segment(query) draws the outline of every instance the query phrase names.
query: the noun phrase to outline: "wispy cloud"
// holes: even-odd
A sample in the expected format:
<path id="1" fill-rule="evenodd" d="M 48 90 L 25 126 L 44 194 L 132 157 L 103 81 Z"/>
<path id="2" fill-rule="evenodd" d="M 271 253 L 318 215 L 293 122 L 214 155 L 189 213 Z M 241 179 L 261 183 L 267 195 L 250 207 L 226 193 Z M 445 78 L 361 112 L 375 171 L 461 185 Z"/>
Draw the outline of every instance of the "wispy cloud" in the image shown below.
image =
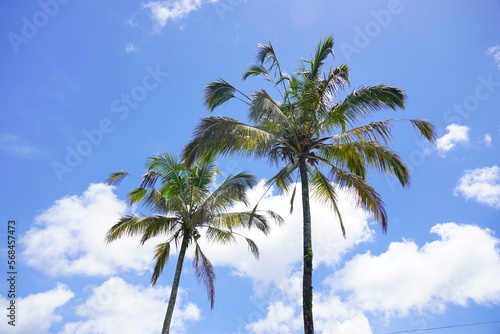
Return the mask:
<path id="1" fill-rule="evenodd" d="M 128 53 L 132 53 L 139 52 L 139 50 L 134 44 L 130 43 L 128 43 L 125 48 L 125 51 Z"/>
<path id="2" fill-rule="evenodd" d="M 478 168 L 473 170 L 467 170 L 464 175 L 460 178 L 459 182 L 455 190 L 455 194 L 464 196 L 467 199 L 472 199 L 480 203 L 496 208 L 500 208 L 500 167 L 495 165 L 491 167 Z"/>
<path id="3" fill-rule="evenodd" d="M 0 151 L 24 158 L 32 158 L 38 154 L 39 152 L 35 145 L 29 143 L 22 139 L 18 136 L 11 134 L 2 134 L 0 137 Z"/>
<path id="4" fill-rule="evenodd" d="M 490 135 L 489 133 L 484 135 L 483 140 L 486 146 L 491 146 L 492 142 L 492 138 L 491 133 Z"/>
<path id="5" fill-rule="evenodd" d="M 458 144 L 464 145 L 469 143 L 469 136 L 470 128 L 466 126 L 463 126 L 453 123 L 446 127 L 447 133 L 441 137 L 437 139 L 436 143 L 436 147 L 438 152 L 441 156 L 445 156 L 446 152 L 452 150 Z"/>
<path id="6" fill-rule="evenodd" d="M 499 69 L 500 69 L 500 45 L 496 45 L 496 46 L 491 47 L 487 50 L 487 54 L 493 57 Z"/>
<path id="7" fill-rule="evenodd" d="M 186 16 L 191 12 L 198 9 L 205 3 L 213 2 L 215 1 L 199 0 L 173 0 L 169 1 L 155 1 L 149 2 L 143 5 L 143 7 L 149 9 L 151 12 L 151 17 L 155 23 L 155 30 L 159 31 L 171 20 L 181 19 Z"/>

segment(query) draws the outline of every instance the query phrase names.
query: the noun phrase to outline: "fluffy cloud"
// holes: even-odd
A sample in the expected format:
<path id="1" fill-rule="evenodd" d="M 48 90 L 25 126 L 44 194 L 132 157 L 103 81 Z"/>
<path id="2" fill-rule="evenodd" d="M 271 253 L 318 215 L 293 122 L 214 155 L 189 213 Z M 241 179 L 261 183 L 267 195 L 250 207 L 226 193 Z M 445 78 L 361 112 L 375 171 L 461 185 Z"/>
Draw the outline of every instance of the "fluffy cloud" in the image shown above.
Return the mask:
<path id="1" fill-rule="evenodd" d="M 26 142 L 19 137 L 15 135 L 11 134 L 4 134 L 0 136 L 0 151 L 1 151 L 24 158 L 29 158 L 34 156 L 39 153 L 39 150 L 33 145 Z"/>
<path id="2" fill-rule="evenodd" d="M 463 196 L 467 199 L 472 199 L 480 203 L 488 205 L 495 208 L 500 208 L 500 167 L 495 165 L 491 167 L 478 168 L 473 170 L 467 170 L 464 175 L 460 178 L 459 182 L 455 190 L 455 194 L 459 194 Z"/>
<path id="3" fill-rule="evenodd" d="M 36 217 L 35 227 L 31 228 L 23 238 L 24 249 L 23 253 L 28 264 L 37 269 L 50 275 L 67 275 L 72 274 L 95 275 L 111 275 L 120 270 L 133 270 L 139 272 L 150 268 L 153 255 L 154 242 L 148 242 L 144 246 L 140 245 L 137 238 L 129 238 L 125 237 L 106 245 L 104 239 L 107 230 L 116 222 L 118 218 L 126 213 L 127 207 L 125 203 L 117 198 L 110 187 L 103 184 L 93 184 L 80 196 L 69 196 L 58 200 L 48 209 Z"/>
<path id="4" fill-rule="evenodd" d="M 380 311 L 384 313 L 405 316 L 412 310 L 421 310 L 426 309 L 436 312 L 442 311 L 448 303 L 464 306 L 471 301 L 480 304 L 500 304 L 500 256 L 497 249 L 500 240 L 494 237 L 491 231 L 470 225 L 461 225 L 455 223 L 437 224 L 430 231 L 442 239 L 425 244 L 421 249 L 412 241 L 392 242 L 387 251 L 377 256 L 366 253 L 358 256 L 349 262 L 338 272 L 327 279 L 333 290 L 351 291 L 348 302 L 364 311 Z"/>
<path id="5" fill-rule="evenodd" d="M 460 144 L 464 145 L 469 143 L 469 137 L 470 127 L 458 125 L 453 123 L 446 127 L 447 133 L 441 137 L 437 139 L 436 143 L 436 147 L 440 155 L 444 156 L 446 152 L 451 150 L 457 145 L 455 144 Z"/>
<path id="6" fill-rule="evenodd" d="M 102 333 L 107 334 L 136 333 L 149 334 L 158 333 L 165 315 L 170 288 L 158 286 L 154 288 L 128 284 L 122 278 L 112 277 L 101 285 L 93 289 L 88 299 L 83 303 L 76 307 L 76 314 L 88 320 L 64 324 L 65 325 L 59 334 L 85 334 Z M 192 303 L 183 303 L 184 292 L 180 289 L 177 301 L 170 333 L 176 334 L 185 333 L 186 329 L 185 323 L 189 321 L 196 321 L 200 319 L 200 309 Z"/>
<path id="7" fill-rule="evenodd" d="M 26 297 L 17 299 L 16 302 L 17 316 L 18 318 L 14 327 L 7 323 L 8 318 L 4 316 L 0 324 L 0 332 L 5 334 L 14 333 L 35 333 L 44 334 L 49 333 L 49 329 L 53 324 L 62 320 L 62 317 L 56 313 L 56 310 L 67 303 L 74 295 L 72 291 L 65 285 L 59 284 L 54 289 L 41 293 L 30 295 Z M 4 306 L 9 304 L 10 301 L 0 296 L 0 305 Z"/>
<path id="8" fill-rule="evenodd" d="M 491 47 L 487 50 L 487 54 L 493 57 L 498 66 L 499 70 L 500 68 L 500 45 L 496 45 L 496 46 Z"/>
<path id="9" fill-rule="evenodd" d="M 241 233 L 253 239 L 260 248 L 260 259 L 256 260 L 249 252 L 245 240 L 241 240 L 235 245 L 205 245 L 206 253 L 214 265 L 225 265 L 236 269 L 238 275 L 251 278 L 255 281 L 266 285 L 272 282 L 277 283 L 287 276 L 293 267 L 301 264 L 302 258 L 302 220 L 301 199 L 299 195 L 296 196 L 293 214 L 289 214 L 290 208 L 290 195 L 282 196 L 269 192 L 258 205 L 260 209 L 270 209 L 280 214 L 285 220 L 285 224 L 281 226 L 273 225 L 269 236 L 265 236 L 259 231 L 241 231 Z M 327 207 L 312 201 L 312 207 L 314 264 L 315 268 L 321 264 L 332 265 L 338 263 L 342 255 L 360 243 L 371 241 L 374 231 L 369 228 L 369 215 L 362 210 L 354 207 L 347 193 L 339 191 L 338 196 L 339 205 L 347 232 L 347 239 L 343 238 L 338 220 L 333 212 Z M 266 188 L 262 182 L 248 192 L 250 203 L 256 203 L 264 193 Z M 297 194 L 300 194 L 300 185 L 297 185 Z M 244 206 L 235 208 L 245 210 Z"/>
<path id="10" fill-rule="evenodd" d="M 156 24 L 156 29 L 158 30 L 162 28 L 167 24 L 169 20 L 173 20 L 182 18 L 186 16 L 191 12 L 199 8 L 203 3 L 208 1 L 196 0 L 174 0 L 172 1 L 155 1 L 149 2 L 143 5 L 143 6 L 151 11 L 151 16 Z"/>

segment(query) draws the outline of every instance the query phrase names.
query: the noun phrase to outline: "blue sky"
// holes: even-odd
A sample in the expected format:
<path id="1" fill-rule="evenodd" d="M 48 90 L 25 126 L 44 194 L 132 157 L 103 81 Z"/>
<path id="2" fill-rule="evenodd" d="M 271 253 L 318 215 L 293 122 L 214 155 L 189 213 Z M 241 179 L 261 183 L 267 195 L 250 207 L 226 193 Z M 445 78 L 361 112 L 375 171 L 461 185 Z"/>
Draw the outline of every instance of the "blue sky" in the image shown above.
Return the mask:
<path id="1" fill-rule="evenodd" d="M 220 77 L 249 93 L 264 86 L 262 79 L 240 80 L 243 69 L 253 62 L 257 44 L 271 41 L 287 71 L 292 72 L 300 58 L 309 58 L 321 36 L 335 36 L 335 66 L 345 63 L 351 67 L 351 88 L 384 83 L 405 89 L 409 97 L 406 111 L 381 113 L 380 118 L 424 118 L 435 123 L 440 138 L 432 145 L 424 142 L 404 123 L 396 125 L 394 146 L 412 170 L 412 185 L 405 190 L 383 175 L 370 174 L 370 181 L 382 195 L 390 218 L 387 236 L 369 215 L 353 206 L 346 194 L 340 193 L 341 207 L 348 230 L 345 241 L 334 217 L 326 208 L 313 204 L 315 320 L 318 333 L 385 333 L 500 320 L 500 264 L 498 227 L 500 222 L 500 38 L 500 2 L 407 0 L 345 1 L 178 0 L 166 1 L 100 1 L 43 0 L 21 2 L 5 1 L 0 5 L 1 90 L 0 153 L 2 167 L 0 201 L 1 310 L 10 302 L 5 284 L 7 277 L 7 221 L 16 220 L 17 256 L 17 327 L 8 326 L 5 315 L 0 323 L 1 333 L 145 333 L 159 333 L 176 259 L 172 258 L 155 288 L 150 287 L 154 241 L 141 247 L 137 239 L 124 239 L 109 245 L 103 243 L 105 231 L 122 215 L 139 210 L 125 205 L 126 193 L 137 185 L 131 180 L 114 189 L 101 184 L 110 172 L 124 170 L 141 175 L 146 157 L 163 150 L 179 154 L 199 119 L 209 114 L 202 104 L 202 86 Z M 217 268 L 216 307 L 211 311 L 203 288 L 194 279 L 190 253 L 185 264 L 173 327 L 175 333 L 261 334 L 301 332 L 300 286 L 301 208 L 288 216 L 289 199 L 274 191 L 263 200 L 263 205 L 282 213 L 287 223 L 274 229 L 268 238 L 248 231 L 261 247 L 261 260 L 256 262 L 243 244 L 224 246 L 205 245 L 206 252 Z M 248 193 L 253 202 L 263 193 L 262 182 L 273 174 L 265 162 L 230 157 L 219 160 L 219 169 L 226 175 L 244 170 L 256 174 L 261 183 Z M 452 329 L 453 333 L 500 333 L 500 323 Z M 231 102 L 216 113 L 244 119 L 245 106 Z"/>

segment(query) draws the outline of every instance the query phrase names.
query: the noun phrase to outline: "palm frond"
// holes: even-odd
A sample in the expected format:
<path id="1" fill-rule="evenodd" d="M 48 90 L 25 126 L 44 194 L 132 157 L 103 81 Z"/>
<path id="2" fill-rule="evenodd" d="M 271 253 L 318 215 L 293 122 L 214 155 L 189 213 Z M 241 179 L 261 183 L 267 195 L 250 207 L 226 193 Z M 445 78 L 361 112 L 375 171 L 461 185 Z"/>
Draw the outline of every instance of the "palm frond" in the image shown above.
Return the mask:
<path id="1" fill-rule="evenodd" d="M 128 201 L 130 205 L 142 201 L 145 197 L 147 193 L 147 189 L 139 187 L 135 189 L 128 193 Z"/>
<path id="2" fill-rule="evenodd" d="M 257 245 L 252 239 L 245 237 L 245 239 L 248 245 L 249 249 L 256 259 L 259 259 L 260 254 L 259 253 L 259 249 Z"/>
<path id="3" fill-rule="evenodd" d="M 262 123 L 272 124 L 276 127 L 281 127 L 286 126 L 289 122 L 288 118 L 284 114 L 277 103 L 264 89 L 253 94 L 251 103 L 250 108 L 249 119 L 256 123 Z"/>
<path id="4" fill-rule="evenodd" d="M 348 173 L 332 165 L 330 165 L 332 180 L 341 186 L 350 190 L 353 191 L 356 196 L 357 205 L 374 215 L 377 221 L 381 224 L 383 232 L 386 234 L 388 222 L 387 215 L 384 204 L 379 194 L 364 179 L 357 175 Z"/>
<path id="5" fill-rule="evenodd" d="M 208 241 L 213 242 L 221 243 L 222 244 L 226 244 L 235 242 L 235 238 L 233 232 L 230 230 L 226 230 L 216 227 L 212 226 L 208 226 L 206 232 L 206 237 Z"/>
<path id="6" fill-rule="evenodd" d="M 154 287 L 156 284 L 158 279 L 163 271 L 165 265 L 168 261 L 170 253 L 170 246 L 171 248 L 170 242 L 164 242 L 166 243 L 161 243 L 156 246 L 155 251 L 154 260 L 155 258 L 155 265 L 151 279 L 151 283 Z"/>
<path id="7" fill-rule="evenodd" d="M 249 77 L 252 76 L 263 75 L 267 81 L 273 82 L 273 80 L 265 67 L 261 64 L 254 64 L 249 66 L 247 70 L 243 73 L 242 79 L 245 80 Z"/>
<path id="8" fill-rule="evenodd" d="M 209 260 L 204 254 L 199 246 L 197 242 L 196 243 L 195 251 L 193 261 L 193 266 L 195 270 L 195 274 L 199 282 L 204 284 L 206 289 L 211 308 L 213 309 L 215 301 L 215 282 L 216 276 L 214 271 L 213 266 Z"/>
<path id="9" fill-rule="evenodd" d="M 395 110 L 398 108 L 404 109 L 405 105 L 406 95 L 402 89 L 386 85 L 378 85 L 374 86 L 363 87 L 348 94 L 345 99 L 337 103 L 332 108 L 330 112 L 334 114 L 337 113 L 340 115 L 332 115 L 331 120 L 343 119 L 348 124 L 353 124 L 360 120 L 368 117 L 375 112 L 389 108 Z M 336 125 L 334 124 L 328 124 L 328 128 Z"/>
<path id="10" fill-rule="evenodd" d="M 233 119 L 225 117 L 209 117 L 201 120 L 193 132 L 193 140 L 183 149 L 183 158 L 186 164 L 192 164 L 193 161 L 217 155 L 227 155 L 233 153 L 239 153 L 244 155 L 257 157 L 265 155 L 275 138 L 272 134 L 256 127 L 251 126 Z"/>
<path id="11" fill-rule="evenodd" d="M 314 57 L 309 61 L 311 66 L 310 73 L 310 79 L 317 78 L 318 74 L 319 74 L 324 62 L 329 55 L 333 55 L 333 47 L 334 41 L 333 36 L 328 36 L 322 40 L 318 43 Z"/>
<path id="12" fill-rule="evenodd" d="M 320 203 L 326 204 L 333 209 L 337 216 L 338 217 L 343 236 L 346 237 L 346 232 L 341 213 L 338 207 L 337 200 L 336 192 L 334 187 L 328 178 L 317 168 L 311 173 L 310 186 L 311 184 L 311 191 Z"/>
<path id="13" fill-rule="evenodd" d="M 431 123 L 426 120 L 418 119 L 411 119 L 409 120 L 412 124 L 420 133 L 423 136 L 431 143 L 435 141 L 437 136 L 437 131 L 435 125 Z"/>
<path id="14" fill-rule="evenodd" d="M 230 99 L 235 97 L 236 88 L 231 85 L 223 79 L 219 79 L 218 81 L 209 83 L 205 86 L 203 91 L 204 97 L 205 106 L 211 111 L 229 101 Z"/>
<path id="15" fill-rule="evenodd" d="M 125 171 L 118 171 L 120 172 L 115 172 L 110 174 L 109 177 L 103 182 L 108 185 L 118 186 L 127 175 L 129 175 L 129 173 Z"/>

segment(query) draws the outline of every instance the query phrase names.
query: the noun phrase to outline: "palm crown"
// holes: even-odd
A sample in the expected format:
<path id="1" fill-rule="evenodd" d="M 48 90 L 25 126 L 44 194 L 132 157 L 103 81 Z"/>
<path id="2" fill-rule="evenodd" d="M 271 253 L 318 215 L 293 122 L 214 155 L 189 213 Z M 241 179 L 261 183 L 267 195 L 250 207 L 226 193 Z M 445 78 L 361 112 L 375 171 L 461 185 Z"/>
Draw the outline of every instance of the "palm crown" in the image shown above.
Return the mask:
<path id="1" fill-rule="evenodd" d="M 274 85 L 279 94 L 279 99 L 275 99 L 265 90 L 256 91 L 250 97 L 222 79 L 205 85 L 205 105 L 212 111 L 232 99 L 238 99 L 247 104 L 249 124 L 227 117 L 209 117 L 201 120 L 194 131 L 194 139 L 184 148 L 183 157 L 188 164 L 196 159 L 235 153 L 256 157 L 266 157 L 272 165 L 280 165 L 279 172 L 267 182 L 275 185 L 283 192 L 288 192 L 294 183 L 296 174 L 300 175 L 303 215 L 303 316 L 305 333 L 314 334 L 312 307 L 312 242 L 309 191 L 321 202 L 329 204 L 339 219 L 344 238 L 346 233 L 342 217 L 337 204 L 335 184 L 354 192 L 358 205 L 372 213 L 381 224 L 384 232 L 387 228 L 387 216 L 381 196 L 366 181 L 367 170 L 371 168 L 395 176 L 403 186 L 408 186 L 410 177 L 408 169 L 400 157 L 387 146 L 391 141 L 391 129 L 395 120 L 375 121 L 363 125 L 359 123 L 379 110 L 404 108 L 406 95 L 402 89 L 385 85 L 366 86 L 350 92 L 342 99 L 340 94 L 350 85 L 349 68 L 345 65 L 323 71 L 324 63 L 328 56 L 333 55 L 333 37 L 328 37 L 319 42 L 312 59 L 301 61 L 295 74 L 289 75 L 283 71 L 272 45 L 259 45 L 256 64 L 250 66 L 243 75 L 244 80 L 252 76 L 262 76 Z M 435 129 L 431 123 L 420 119 L 408 119 L 418 132 L 430 141 L 435 140 Z M 294 187 L 291 203 L 291 211 L 295 194 Z"/>
<path id="2" fill-rule="evenodd" d="M 111 242 L 125 235 L 132 236 L 141 235 L 141 245 L 151 238 L 167 235 L 166 241 L 157 245 L 155 251 L 155 265 L 151 280 L 152 285 L 156 284 L 169 258 L 172 243 L 181 244 L 165 324 L 162 333 L 168 333 L 185 253 L 190 244 L 195 246 L 193 262 L 196 278 L 205 285 L 210 303 L 213 309 L 215 294 L 215 274 L 212 264 L 202 251 L 198 241 L 202 234 L 208 241 L 226 244 L 235 241 L 236 236 L 243 236 L 255 258 L 259 256 L 259 250 L 254 241 L 239 234 L 236 230 L 242 227 L 246 228 L 255 227 L 267 234 L 269 230 L 268 217 L 281 224 L 282 218 L 272 211 L 260 212 L 255 210 L 251 211 L 233 212 L 228 210 L 238 203 L 247 204 L 246 190 L 255 184 L 255 176 L 243 172 L 227 178 L 214 189 L 214 177 L 218 173 L 214 161 L 197 162 L 188 167 L 169 154 L 161 153 L 149 158 L 147 164 L 148 171 L 143 175 L 141 185 L 130 192 L 128 198 L 130 204 L 140 202 L 153 214 L 149 216 L 128 215 L 120 218 L 118 222 L 110 228 L 106 236 L 106 241 Z M 117 186 L 129 173 L 122 171 L 111 174 L 106 183 Z"/>

